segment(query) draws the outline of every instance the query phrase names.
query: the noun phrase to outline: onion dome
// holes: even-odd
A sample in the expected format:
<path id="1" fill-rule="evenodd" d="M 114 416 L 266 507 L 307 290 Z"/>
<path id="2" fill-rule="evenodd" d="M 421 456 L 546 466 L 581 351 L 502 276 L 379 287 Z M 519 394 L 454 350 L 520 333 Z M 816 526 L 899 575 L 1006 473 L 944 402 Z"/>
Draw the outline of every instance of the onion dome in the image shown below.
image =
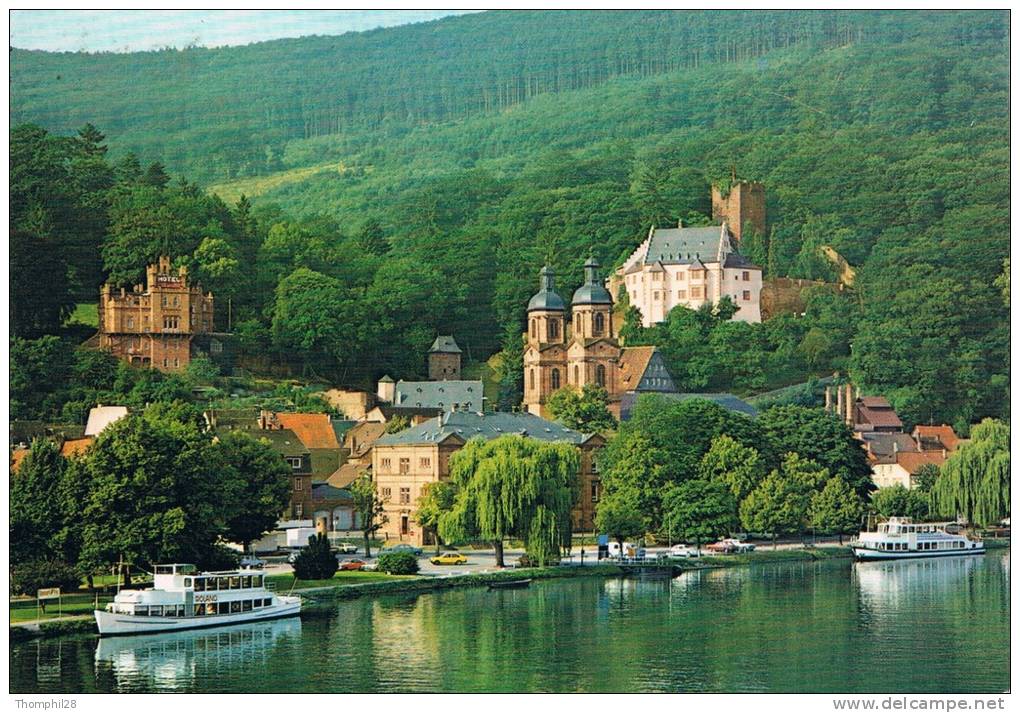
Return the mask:
<path id="1" fill-rule="evenodd" d="M 554 290 L 554 272 L 547 264 L 540 272 L 540 291 L 533 296 L 528 304 L 528 312 L 539 310 L 562 311 L 566 309 L 564 301 Z"/>
<path id="2" fill-rule="evenodd" d="M 585 275 L 585 283 L 574 292 L 572 299 L 572 306 L 592 304 L 612 305 L 613 301 L 610 294 L 601 281 L 598 270 L 600 266 L 595 258 L 591 255 L 584 265 Z"/>

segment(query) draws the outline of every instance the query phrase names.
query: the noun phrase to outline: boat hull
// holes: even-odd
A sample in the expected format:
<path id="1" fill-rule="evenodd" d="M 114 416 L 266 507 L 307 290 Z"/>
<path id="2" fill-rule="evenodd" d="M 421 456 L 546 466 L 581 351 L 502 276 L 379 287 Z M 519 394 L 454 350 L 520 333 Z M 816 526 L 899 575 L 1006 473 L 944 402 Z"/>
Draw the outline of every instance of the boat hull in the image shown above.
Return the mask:
<path id="1" fill-rule="evenodd" d="M 921 559 L 980 555 L 985 554 L 984 547 L 968 549 L 939 551 L 881 551 L 868 548 L 852 547 L 852 551 L 854 558 L 860 561 L 870 561 L 904 559 Z"/>
<path id="2" fill-rule="evenodd" d="M 271 620 L 300 615 L 301 601 L 299 597 L 280 597 L 279 604 L 273 606 L 251 611 L 201 617 L 145 617 L 120 614 L 97 610 L 94 612 L 100 636 L 119 636 L 179 631 Z"/>

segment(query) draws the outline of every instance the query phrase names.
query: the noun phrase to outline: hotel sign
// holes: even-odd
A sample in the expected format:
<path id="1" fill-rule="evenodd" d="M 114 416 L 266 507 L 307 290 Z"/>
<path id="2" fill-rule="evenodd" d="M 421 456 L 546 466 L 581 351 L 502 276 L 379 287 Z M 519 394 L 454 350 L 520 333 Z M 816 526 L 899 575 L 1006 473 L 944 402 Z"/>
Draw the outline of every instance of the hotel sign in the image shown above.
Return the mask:
<path id="1" fill-rule="evenodd" d="M 183 282 L 180 277 L 172 275 L 161 274 L 156 277 L 157 284 L 162 287 L 173 288 L 179 289 L 183 286 Z"/>

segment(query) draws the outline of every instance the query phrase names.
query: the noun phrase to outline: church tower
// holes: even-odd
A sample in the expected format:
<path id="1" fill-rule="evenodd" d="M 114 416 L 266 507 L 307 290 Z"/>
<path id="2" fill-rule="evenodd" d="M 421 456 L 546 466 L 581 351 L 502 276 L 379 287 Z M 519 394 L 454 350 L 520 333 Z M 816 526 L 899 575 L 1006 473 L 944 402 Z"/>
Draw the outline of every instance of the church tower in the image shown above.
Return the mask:
<path id="1" fill-rule="evenodd" d="M 544 405 L 549 395 L 566 384 L 566 341 L 565 328 L 566 306 L 562 298 L 555 291 L 554 272 L 548 265 L 540 271 L 540 290 L 529 301 L 527 313 L 528 327 L 524 357 L 524 406 L 531 413 L 542 417 Z"/>
<path id="2" fill-rule="evenodd" d="M 591 382 L 606 389 L 612 394 L 616 388 L 617 366 L 621 352 L 615 333 L 612 315 L 613 301 L 609 292 L 604 286 L 600 277 L 598 261 L 591 255 L 584 265 L 585 281 L 575 292 L 572 298 L 572 339 L 568 351 L 568 382 L 579 389 Z"/>

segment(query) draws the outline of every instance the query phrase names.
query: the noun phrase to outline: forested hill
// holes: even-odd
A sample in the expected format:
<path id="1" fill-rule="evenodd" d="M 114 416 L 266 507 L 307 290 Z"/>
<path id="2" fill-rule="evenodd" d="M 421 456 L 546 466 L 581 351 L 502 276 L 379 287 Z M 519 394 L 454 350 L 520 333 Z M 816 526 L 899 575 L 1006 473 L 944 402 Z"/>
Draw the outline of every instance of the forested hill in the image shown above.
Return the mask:
<path id="1" fill-rule="evenodd" d="M 308 37 L 217 49 L 194 48 L 141 53 L 55 53 L 11 50 L 11 122 L 33 122 L 58 133 L 70 132 L 90 121 L 112 137 L 115 156 L 128 151 L 161 159 L 171 169 L 203 182 L 237 176 L 265 174 L 283 168 L 287 142 L 383 126 L 408 128 L 499 111 L 541 95 L 592 87 L 619 76 L 647 76 L 721 63 L 740 62 L 787 47 L 831 48 L 850 44 L 882 46 L 921 39 L 934 45 L 1004 42 L 1009 29 L 999 14 L 780 11 L 774 12 L 483 12 L 420 24 L 333 37 Z"/>

